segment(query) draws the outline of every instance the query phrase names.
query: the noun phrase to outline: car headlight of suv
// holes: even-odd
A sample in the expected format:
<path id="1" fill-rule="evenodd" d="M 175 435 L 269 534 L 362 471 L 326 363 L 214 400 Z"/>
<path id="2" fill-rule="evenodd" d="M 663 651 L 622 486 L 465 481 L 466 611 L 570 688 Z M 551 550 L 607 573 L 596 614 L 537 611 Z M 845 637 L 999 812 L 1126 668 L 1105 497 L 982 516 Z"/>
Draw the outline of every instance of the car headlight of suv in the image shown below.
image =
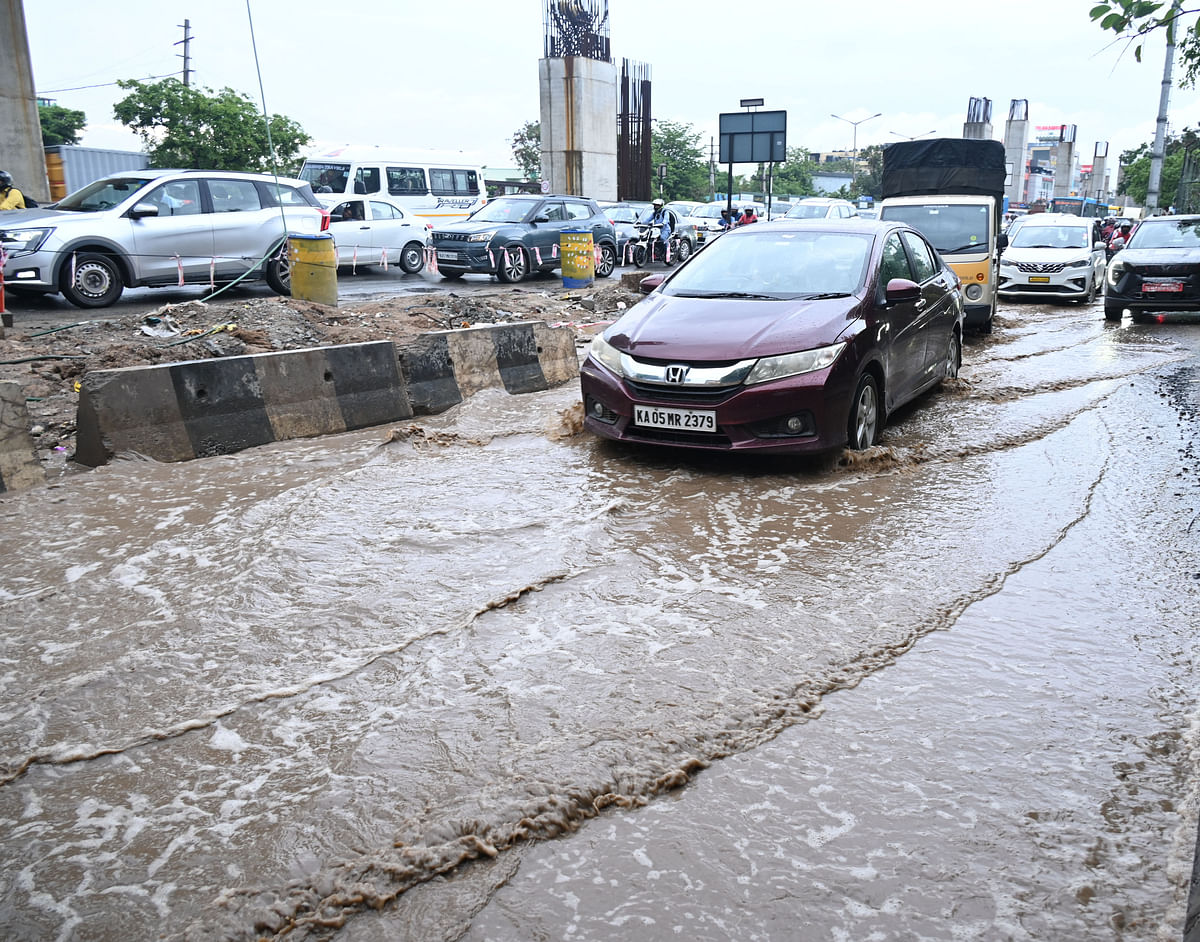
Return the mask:
<path id="1" fill-rule="evenodd" d="M 490 242 L 496 234 L 497 230 L 490 230 L 490 231 L 475 233 L 469 235 L 467 239 L 468 242 Z"/>
<path id="2" fill-rule="evenodd" d="M 1115 287 L 1120 279 L 1124 272 L 1125 265 L 1123 260 L 1117 259 L 1108 264 L 1106 275 L 1109 284 Z"/>
<path id="3" fill-rule="evenodd" d="M 1093 261 L 1089 258 L 1084 258 L 1075 261 L 1064 263 L 1064 268 L 1083 268 L 1090 267 Z"/>
<path id="4" fill-rule="evenodd" d="M 10 255 L 34 252 L 41 246 L 53 231 L 52 228 L 37 228 L 4 230 L 0 231 L 0 246 Z"/>
<path id="5" fill-rule="evenodd" d="M 820 370 L 832 365 L 845 347 L 844 342 L 820 348 L 772 357 L 766 357 L 759 359 L 744 381 L 744 385 L 752 385 Z"/>
<path id="6" fill-rule="evenodd" d="M 624 376 L 623 361 L 624 355 L 605 340 L 602 334 L 598 334 L 593 339 L 589 352 L 592 357 L 618 376 Z"/>

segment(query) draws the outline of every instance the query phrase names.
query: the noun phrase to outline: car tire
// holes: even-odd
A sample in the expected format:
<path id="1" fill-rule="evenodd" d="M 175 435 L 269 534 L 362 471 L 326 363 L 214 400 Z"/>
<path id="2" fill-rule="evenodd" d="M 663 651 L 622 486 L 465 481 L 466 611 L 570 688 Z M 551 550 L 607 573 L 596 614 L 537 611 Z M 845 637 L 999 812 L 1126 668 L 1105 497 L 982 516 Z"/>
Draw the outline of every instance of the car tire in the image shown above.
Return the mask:
<path id="1" fill-rule="evenodd" d="M 75 256 L 73 263 L 69 258 L 60 275 L 60 285 L 63 296 L 72 304 L 81 308 L 99 308 L 112 306 L 122 294 L 124 286 L 120 268 L 113 258 L 98 253 L 84 252 Z"/>
<path id="2" fill-rule="evenodd" d="M 962 357 L 962 347 L 960 335 L 957 330 L 952 330 L 943 362 L 942 380 L 957 378 L 961 367 Z"/>
<path id="3" fill-rule="evenodd" d="M 291 263 L 288 240 L 284 241 L 272 258 L 267 261 L 264 271 L 264 276 L 267 283 L 274 292 L 282 296 L 290 296 Z"/>
<path id="4" fill-rule="evenodd" d="M 877 441 L 880 425 L 880 398 L 875 377 L 869 373 L 864 373 L 858 383 L 851 405 L 848 421 L 848 447 L 852 450 L 863 450 L 872 446 Z"/>
<path id="5" fill-rule="evenodd" d="M 596 265 L 595 274 L 598 277 L 606 278 L 612 275 L 616 267 L 616 250 L 610 243 L 600 243 L 599 259 Z"/>
<path id="6" fill-rule="evenodd" d="M 530 268 L 528 255 L 523 247 L 518 245 L 507 247 L 501 251 L 496 273 L 501 283 L 512 284 L 519 283 L 528 277 Z"/>
<path id="7" fill-rule="evenodd" d="M 417 242 L 411 242 L 404 246 L 400 254 L 399 265 L 406 274 L 416 274 L 424 268 L 424 246 Z"/>
<path id="8" fill-rule="evenodd" d="M 674 260 L 678 263 L 684 263 L 691 255 L 693 250 L 690 242 L 686 239 L 682 239 L 679 244 L 677 254 Z"/>
<path id="9" fill-rule="evenodd" d="M 1105 321 L 1118 322 L 1123 318 L 1123 305 L 1106 300 L 1104 307 Z"/>
<path id="10" fill-rule="evenodd" d="M 1087 293 L 1082 303 L 1087 306 L 1091 306 L 1095 303 L 1097 296 L 1097 288 L 1094 275 L 1089 282 Z"/>

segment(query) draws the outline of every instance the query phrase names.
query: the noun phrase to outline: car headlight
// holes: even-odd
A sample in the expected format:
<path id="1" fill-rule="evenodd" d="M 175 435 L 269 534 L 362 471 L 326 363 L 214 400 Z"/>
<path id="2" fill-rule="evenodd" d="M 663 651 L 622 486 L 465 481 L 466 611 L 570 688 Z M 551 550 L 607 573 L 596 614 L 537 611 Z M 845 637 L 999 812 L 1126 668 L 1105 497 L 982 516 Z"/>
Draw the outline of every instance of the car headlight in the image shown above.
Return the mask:
<path id="1" fill-rule="evenodd" d="M 845 347 L 843 342 L 821 348 L 759 359 L 744 381 L 745 385 L 759 384 L 790 376 L 821 370 L 832 365 Z"/>
<path id="2" fill-rule="evenodd" d="M 1115 287 L 1123 274 L 1125 265 L 1123 260 L 1118 259 L 1109 263 L 1106 275 L 1109 284 Z"/>
<path id="3" fill-rule="evenodd" d="M 1089 267 L 1093 264 L 1090 258 L 1086 258 L 1070 262 L 1064 264 L 1064 268 L 1082 268 Z"/>
<path id="4" fill-rule="evenodd" d="M 589 352 L 591 357 L 619 376 L 624 376 L 623 363 L 623 354 L 607 342 L 602 334 L 598 334 L 593 339 Z"/>
<path id="5" fill-rule="evenodd" d="M 490 242 L 496 234 L 497 230 L 493 230 L 489 231 L 470 234 L 467 239 L 468 242 Z"/>
<path id="6" fill-rule="evenodd" d="M 44 242 L 54 230 L 50 228 L 0 230 L 0 244 L 7 253 L 12 254 L 24 253 L 36 251 Z"/>

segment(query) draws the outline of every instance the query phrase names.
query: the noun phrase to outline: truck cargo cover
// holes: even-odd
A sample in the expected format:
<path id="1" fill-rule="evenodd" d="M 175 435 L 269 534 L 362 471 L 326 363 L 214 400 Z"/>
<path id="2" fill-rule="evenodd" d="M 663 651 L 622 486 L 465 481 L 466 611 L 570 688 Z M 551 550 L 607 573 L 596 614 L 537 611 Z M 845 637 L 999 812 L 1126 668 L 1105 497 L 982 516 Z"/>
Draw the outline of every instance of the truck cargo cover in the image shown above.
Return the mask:
<path id="1" fill-rule="evenodd" d="M 1003 199 L 1006 174 L 1005 148 L 1000 142 L 992 140 L 942 138 L 932 140 L 897 142 L 886 146 L 883 153 L 882 198 L 944 194 L 992 196 L 998 200 Z"/>

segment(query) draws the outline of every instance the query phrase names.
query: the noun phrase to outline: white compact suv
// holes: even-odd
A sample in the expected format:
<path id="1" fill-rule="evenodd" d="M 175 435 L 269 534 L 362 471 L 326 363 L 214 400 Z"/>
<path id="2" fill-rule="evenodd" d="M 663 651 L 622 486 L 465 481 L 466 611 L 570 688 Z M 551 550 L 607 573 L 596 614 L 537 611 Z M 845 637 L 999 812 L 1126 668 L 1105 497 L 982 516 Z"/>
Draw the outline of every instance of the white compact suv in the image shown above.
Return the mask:
<path id="1" fill-rule="evenodd" d="M 1040 214 L 1025 217 L 1000 258 L 998 291 L 1001 296 L 1061 300 L 1077 300 L 1090 304 L 1102 293 L 1106 266 L 1105 248 L 1096 229 L 1096 220 L 1063 214 Z"/>
<path id="2" fill-rule="evenodd" d="M 328 217 L 305 181 L 249 173 L 193 170 L 149 170 L 124 172 L 97 180 L 49 207 L 0 213 L 0 245 L 6 258 L 3 271 L 6 288 L 19 293 L 62 293 L 69 302 L 85 309 L 111 306 L 127 287 L 226 283 L 242 278 L 264 278 L 275 292 L 287 295 L 291 283 L 286 234 L 317 234 L 328 226 Z"/>

